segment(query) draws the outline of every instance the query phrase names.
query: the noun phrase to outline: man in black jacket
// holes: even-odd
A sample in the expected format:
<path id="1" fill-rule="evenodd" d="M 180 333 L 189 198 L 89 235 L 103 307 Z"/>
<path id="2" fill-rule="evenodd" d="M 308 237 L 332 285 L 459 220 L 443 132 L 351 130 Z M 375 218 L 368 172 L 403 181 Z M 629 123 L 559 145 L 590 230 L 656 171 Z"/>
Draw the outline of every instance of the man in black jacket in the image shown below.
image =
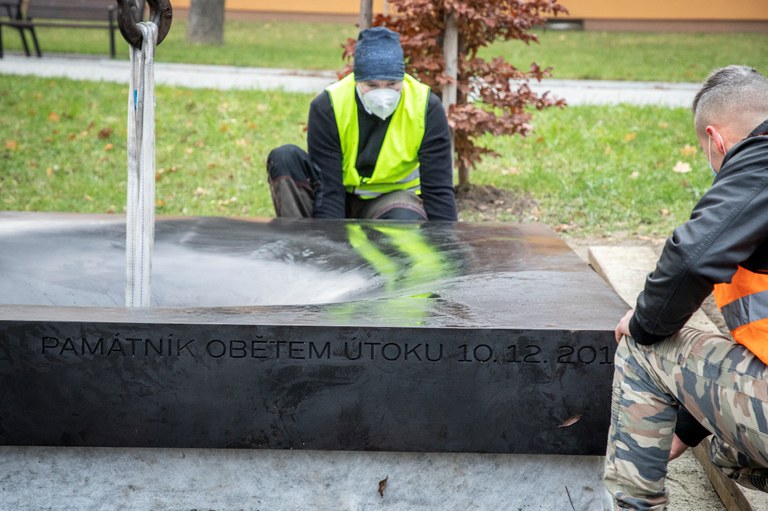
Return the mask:
<path id="1" fill-rule="evenodd" d="M 604 479 L 619 509 L 665 510 L 669 497 L 664 485 L 667 463 L 711 433 L 711 460 L 731 478 L 748 487 L 768 491 L 768 285 L 768 78 L 747 66 L 729 66 L 712 72 L 693 101 L 694 124 L 699 142 L 716 177 L 710 190 L 702 197 L 686 223 L 676 229 L 668 240 L 654 271 L 649 275 L 634 311 L 629 311 L 616 327 L 617 350 L 612 410 Z M 711 334 L 684 326 L 690 317 L 712 292 L 733 337 Z"/>
<path id="2" fill-rule="evenodd" d="M 268 179 L 277 216 L 289 217 L 393 219 L 410 220 L 457 220 L 457 213 L 454 192 L 450 133 L 445 113 L 439 98 L 426 86 L 404 72 L 403 52 L 398 34 L 384 27 L 374 27 L 360 32 L 354 55 L 354 73 L 330 86 L 311 103 L 308 121 L 307 152 L 294 145 L 281 146 L 270 153 L 267 162 Z"/>

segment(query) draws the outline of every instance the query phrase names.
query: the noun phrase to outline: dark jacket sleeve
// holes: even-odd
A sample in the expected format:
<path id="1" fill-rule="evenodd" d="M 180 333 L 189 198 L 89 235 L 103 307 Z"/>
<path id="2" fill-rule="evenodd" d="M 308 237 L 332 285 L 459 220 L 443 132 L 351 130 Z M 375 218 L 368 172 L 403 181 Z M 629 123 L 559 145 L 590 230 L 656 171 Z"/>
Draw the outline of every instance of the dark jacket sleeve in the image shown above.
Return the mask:
<path id="1" fill-rule="evenodd" d="M 421 195 L 426 213 L 430 220 L 444 220 L 453 221 L 457 220 L 457 212 L 453 179 L 453 170 L 451 150 L 451 137 L 446 115 L 440 100 L 435 94 L 431 92 L 427 108 L 425 132 L 418 155 L 420 167 Z"/>
<path id="2" fill-rule="evenodd" d="M 679 407 L 677 415 L 677 420 L 675 429 L 675 433 L 686 446 L 694 447 L 700 443 L 705 437 L 711 434 L 708 430 L 701 425 L 689 412 L 682 407 Z"/>
<path id="3" fill-rule="evenodd" d="M 667 241 L 656 267 L 646 280 L 644 289 L 638 297 L 635 312 L 629 326 L 633 338 L 640 344 L 650 344 L 660 341 L 678 331 L 712 291 L 715 283 L 730 282 L 739 264 L 745 261 L 767 240 L 768 227 L 768 137 L 753 137 L 741 141 L 729 151 L 711 189 L 704 195 L 693 211 L 690 220 L 676 229 Z"/>
<path id="4" fill-rule="evenodd" d="M 343 186 L 342 180 L 343 158 L 339 135 L 330 98 L 325 90 L 313 100 L 310 106 L 308 121 L 307 136 L 308 153 L 318 179 L 315 190 L 314 210 L 313 217 L 318 218 L 345 218 L 346 210 L 346 192 Z"/>

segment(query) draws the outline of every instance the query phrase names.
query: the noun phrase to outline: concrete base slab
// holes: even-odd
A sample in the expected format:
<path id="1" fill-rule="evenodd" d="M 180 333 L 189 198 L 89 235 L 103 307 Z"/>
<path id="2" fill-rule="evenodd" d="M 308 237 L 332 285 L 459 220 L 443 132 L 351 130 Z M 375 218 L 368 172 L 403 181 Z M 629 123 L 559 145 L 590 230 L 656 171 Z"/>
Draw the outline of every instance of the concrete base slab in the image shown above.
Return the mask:
<path id="1" fill-rule="evenodd" d="M 332 510 L 345 511 L 386 510 L 390 511 L 479 510 L 541 511 L 562 510 L 608 511 L 611 507 L 601 483 L 602 458 L 574 456 L 531 456 L 480 454 L 381 453 L 297 451 L 17 447 L 1 447 L 0 452 L 4 472 L 0 482 L 0 508 L 19 510 L 66 509 L 239 510 Z"/>

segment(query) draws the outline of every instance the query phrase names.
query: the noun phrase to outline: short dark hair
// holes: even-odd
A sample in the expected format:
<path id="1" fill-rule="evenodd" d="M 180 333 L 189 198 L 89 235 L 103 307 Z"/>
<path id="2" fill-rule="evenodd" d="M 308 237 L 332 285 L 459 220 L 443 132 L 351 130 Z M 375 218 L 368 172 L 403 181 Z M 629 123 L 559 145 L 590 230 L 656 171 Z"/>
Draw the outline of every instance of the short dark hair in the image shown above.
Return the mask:
<path id="1" fill-rule="evenodd" d="M 752 67 L 741 65 L 730 65 L 712 71 L 695 97 L 692 104 L 692 109 L 697 130 L 698 132 L 705 125 L 712 122 L 715 115 L 727 108 L 731 110 L 738 109 L 753 108 L 765 110 L 768 106 L 768 79 Z"/>
<path id="2" fill-rule="evenodd" d="M 737 83 L 741 83 L 750 78 L 754 75 L 761 76 L 757 70 L 749 66 L 737 65 L 731 65 L 726 67 L 716 69 L 711 72 L 700 89 L 695 96 L 692 106 L 693 113 L 696 114 L 699 103 L 703 97 L 719 87 L 729 87 Z"/>

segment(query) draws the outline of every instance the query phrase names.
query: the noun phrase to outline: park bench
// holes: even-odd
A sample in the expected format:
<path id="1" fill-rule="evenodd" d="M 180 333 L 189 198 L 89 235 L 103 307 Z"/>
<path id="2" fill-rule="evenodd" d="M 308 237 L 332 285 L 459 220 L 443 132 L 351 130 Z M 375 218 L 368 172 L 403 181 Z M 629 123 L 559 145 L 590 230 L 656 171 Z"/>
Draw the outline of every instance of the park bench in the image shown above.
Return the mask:
<path id="1" fill-rule="evenodd" d="M 35 51 L 38 57 L 42 56 L 35 28 L 42 27 L 75 28 L 84 29 L 102 29 L 108 31 L 110 47 L 110 57 L 115 58 L 115 32 L 118 28 L 116 6 L 115 0 L 25 0 L 26 11 L 23 11 L 22 0 L 0 0 L 0 59 L 3 55 L 1 26 L 6 25 L 19 31 L 22 42 L 26 55 L 30 57 L 30 51 L 23 31 L 28 30 L 31 36 Z M 144 0 L 139 0 L 137 4 L 143 13 Z"/>
<path id="2" fill-rule="evenodd" d="M 24 34 L 23 19 L 21 9 L 21 0 L 0 0 L 0 59 L 2 56 L 2 26 L 7 25 L 18 30 L 20 35 L 23 47 L 26 55 L 30 57 L 30 52 L 28 43 Z"/>

